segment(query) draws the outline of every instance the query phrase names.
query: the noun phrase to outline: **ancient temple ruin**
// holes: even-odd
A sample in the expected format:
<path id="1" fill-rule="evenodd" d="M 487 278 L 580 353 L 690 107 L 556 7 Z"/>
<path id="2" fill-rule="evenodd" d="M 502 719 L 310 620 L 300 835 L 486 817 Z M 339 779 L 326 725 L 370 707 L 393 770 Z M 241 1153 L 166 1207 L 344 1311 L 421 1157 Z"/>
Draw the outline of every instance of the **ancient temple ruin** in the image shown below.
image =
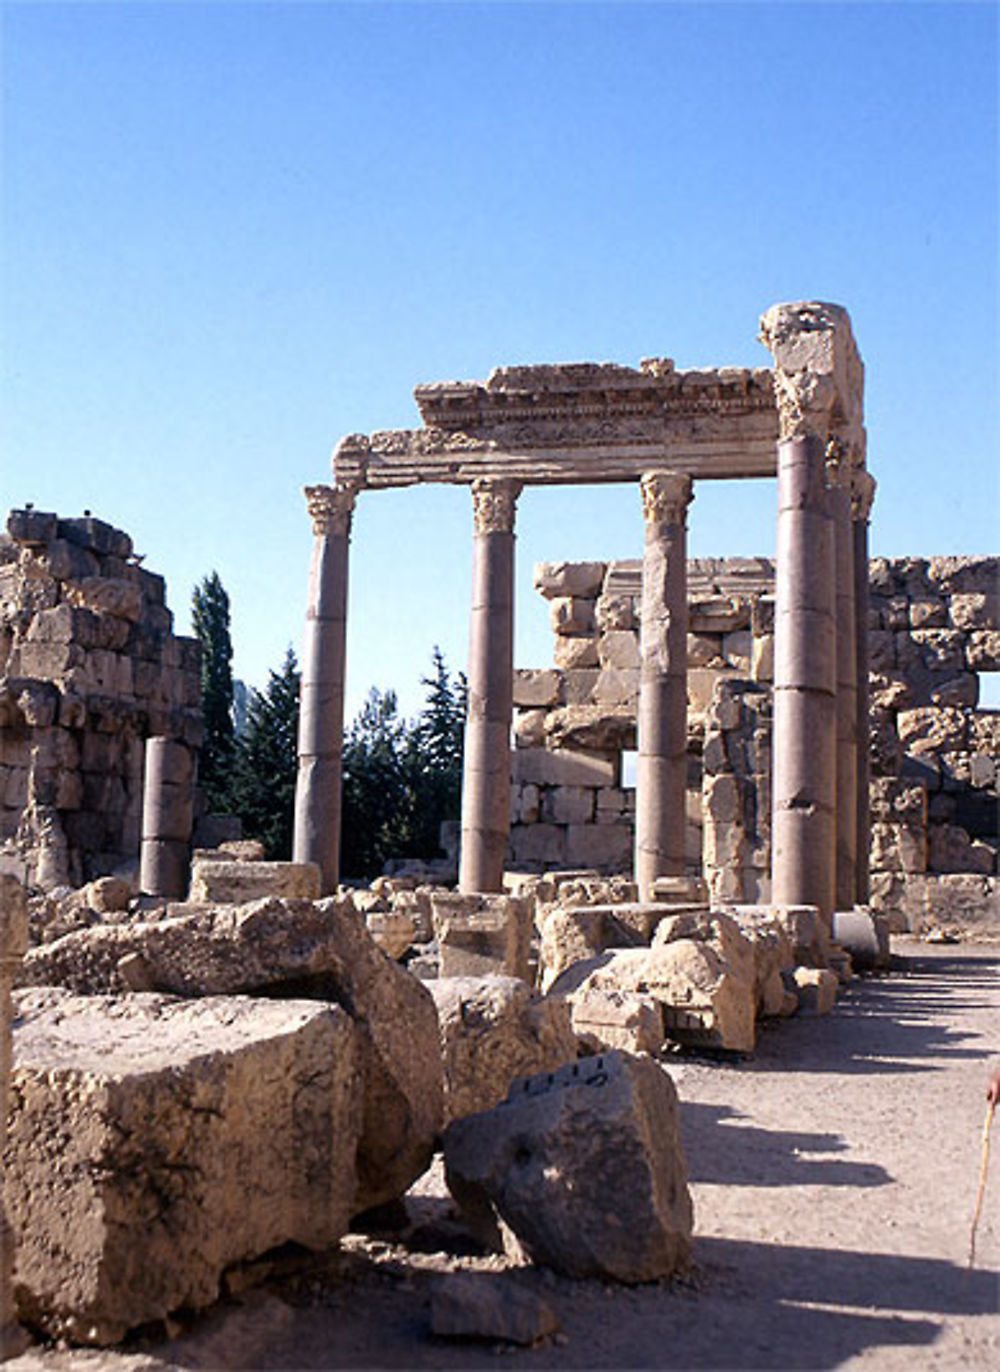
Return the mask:
<path id="1" fill-rule="evenodd" d="M 327 890 L 337 885 L 348 548 L 352 510 L 358 493 L 435 481 L 469 486 L 475 527 L 460 880 L 464 892 L 500 890 L 509 841 L 513 694 L 514 525 L 517 497 L 526 484 L 637 483 L 645 529 L 641 582 L 634 875 L 645 900 L 657 878 L 684 873 L 687 748 L 687 507 L 696 481 L 777 476 L 778 553 L 776 562 L 770 898 L 778 904 L 815 904 L 825 916 L 868 899 L 868 626 L 855 611 L 868 576 L 868 519 L 875 485 L 865 468 L 863 369 L 845 309 L 813 301 L 773 306 L 761 319 L 761 337 L 774 356 L 774 368 L 678 371 L 670 359 L 647 359 L 637 368 L 590 364 L 499 368 L 486 381 L 420 386 L 415 392 L 424 427 L 345 437 L 334 452 L 332 485 L 306 488 L 315 536 L 303 670 L 295 857 L 319 863 Z"/>

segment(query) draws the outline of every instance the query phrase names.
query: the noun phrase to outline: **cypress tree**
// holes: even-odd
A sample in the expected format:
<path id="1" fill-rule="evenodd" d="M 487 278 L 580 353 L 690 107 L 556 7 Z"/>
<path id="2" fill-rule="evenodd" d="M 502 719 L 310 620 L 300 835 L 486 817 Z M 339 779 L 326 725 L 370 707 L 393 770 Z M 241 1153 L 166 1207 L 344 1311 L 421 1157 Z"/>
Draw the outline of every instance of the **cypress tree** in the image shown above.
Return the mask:
<path id="1" fill-rule="evenodd" d="M 213 571 L 195 587 L 192 597 L 192 619 L 194 632 L 201 645 L 201 689 L 205 736 L 200 758 L 199 776 L 209 811 L 225 811 L 227 807 L 229 778 L 234 746 L 232 654 L 229 598 L 217 573 Z"/>

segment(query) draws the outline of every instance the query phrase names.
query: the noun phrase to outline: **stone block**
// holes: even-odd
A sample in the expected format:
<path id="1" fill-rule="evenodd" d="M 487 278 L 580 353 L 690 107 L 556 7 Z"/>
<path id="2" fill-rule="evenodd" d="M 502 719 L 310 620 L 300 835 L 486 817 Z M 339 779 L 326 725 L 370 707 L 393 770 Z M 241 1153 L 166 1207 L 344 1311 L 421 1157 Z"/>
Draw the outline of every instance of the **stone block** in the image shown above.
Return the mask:
<path id="1" fill-rule="evenodd" d="M 853 970 L 881 970 L 888 967 L 890 959 L 890 947 L 888 922 L 885 917 L 864 906 L 857 906 L 848 911 L 836 911 L 833 916 L 833 938 L 850 956 Z"/>
<path id="2" fill-rule="evenodd" d="M 743 629 L 724 634 L 722 640 L 723 656 L 730 665 L 746 670 L 750 665 L 753 640 L 749 629 Z"/>
<path id="3" fill-rule="evenodd" d="M 750 601 L 735 597 L 727 597 L 719 596 L 693 600 L 689 607 L 689 630 L 694 633 L 727 634 L 750 627 Z"/>
<path id="4" fill-rule="evenodd" d="M 435 1279 L 431 1284 L 430 1313 L 431 1333 L 438 1337 L 491 1340 L 502 1343 L 530 1345 L 560 1330 L 560 1321 L 546 1301 L 536 1292 L 518 1284 L 507 1274 L 475 1272 L 450 1272 Z"/>
<path id="5" fill-rule="evenodd" d="M 914 709 L 900 710 L 897 716 L 897 728 L 900 742 L 907 753 L 919 757 L 951 750 L 964 750 L 968 740 L 968 721 L 965 713 L 962 709 L 918 707 Z"/>
<path id="6" fill-rule="evenodd" d="M 971 631 L 966 635 L 965 655 L 968 668 L 977 671 L 1000 671 L 1000 630 L 988 629 Z"/>
<path id="7" fill-rule="evenodd" d="M 57 514 L 31 509 L 14 509 L 9 512 L 6 523 L 7 532 L 15 542 L 29 546 L 43 546 L 51 542 L 57 535 L 58 518 Z"/>
<path id="8" fill-rule="evenodd" d="M 514 715 L 513 727 L 515 747 L 519 748 L 544 746 L 547 730 L 549 715 L 545 709 L 523 709 Z"/>
<path id="9" fill-rule="evenodd" d="M 533 570 L 534 589 L 547 599 L 566 597 L 578 597 L 593 598 L 599 593 L 607 565 L 602 562 L 562 562 L 546 563 L 535 563 Z"/>
<path id="10" fill-rule="evenodd" d="M 948 620 L 947 607 L 943 597 L 920 597 L 909 601 L 908 619 L 911 627 L 917 629 L 946 627 Z"/>
<path id="11" fill-rule="evenodd" d="M 950 620 L 955 627 L 964 630 L 997 630 L 1000 619 L 1000 595 L 995 585 L 991 591 L 983 591 L 953 594 L 949 602 Z"/>
<path id="12" fill-rule="evenodd" d="M 440 946 L 440 973 L 442 977 L 483 976 L 499 973 L 529 981 L 530 944 L 533 927 L 533 902 L 528 898 L 496 894 L 462 894 L 435 890 L 431 897 L 433 927 Z"/>
<path id="13" fill-rule="evenodd" d="M 772 633 L 753 637 L 751 657 L 751 674 L 754 681 L 758 682 L 769 683 L 773 682 L 774 674 L 774 637 Z"/>
<path id="14" fill-rule="evenodd" d="M 796 967 L 790 978 L 791 983 L 790 988 L 796 994 L 799 1004 L 799 1012 L 806 1016 L 818 1016 L 827 1014 L 835 1007 L 839 985 L 839 980 L 836 973 L 828 968 Z"/>
<path id="15" fill-rule="evenodd" d="M 550 601 L 550 621 L 553 632 L 558 635 L 592 635 L 595 628 L 594 608 L 595 600 L 576 597 L 562 597 Z"/>
<path id="16" fill-rule="evenodd" d="M 543 822 L 555 824 L 587 823 L 593 822 L 595 815 L 595 789 L 587 787 L 563 787 L 546 788 L 543 794 L 541 809 Z"/>
<path id="17" fill-rule="evenodd" d="M 611 1053 L 581 1060 L 554 1073 L 528 1079 L 514 1087 L 507 1101 L 493 1110 L 451 1123 L 444 1137 L 446 1176 L 459 1203 L 485 1210 L 492 1207 L 514 1233 L 531 1259 L 572 1277 L 638 1282 L 664 1279 L 688 1261 L 693 1217 L 679 1132 L 676 1090 L 667 1074 L 651 1059 Z"/>
<path id="18" fill-rule="evenodd" d="M 638 636 L 634 631 L 616 629 L 604 632 L 598 640 L 598 654 L 601 667 L 624 670 L 638 670 L 640 663 Z"/>
<path id="19" fill-rule="evenodd" d="M 583 823 L 573 823 L 566 827 L 566 839 L 565 860 L 571 867 L 590 863 L 603 871 L 615 871 L 628 870 L 631 864 L 633 841 L 631 826 Z"/>
<path id="20" fill-rule="evenodd" d="M 53 989 L 19 993 L 10 1133 L 5 1154 L 5 1192 L 17 1233 L 15 1280 L 21 1317 L 54 1336 L 97 1345 L 117 1342 L 129 1328 L 217 1300 L 223 1269 L 288 1241 L 321 1250 L 338 1242 L 352 1214 L 356 1181 L 354 1159 L 360 1124 L 360 1057 L 355 1026 L 343 1010 L 310 1002 L 217 998 L 188 1002 L 157 995 L 79 997 Z"/>
<path id="21" fill-rule="evenodd" d="M 241 904 L 271 897 L 286 899 L 317 900 L 320 895 L 320 871 L 315 863 L 271 862 L 250 862 L 202 859 L 192 863 L 190 901 L 200 903 L 224 903 Z"/>
<path id="22" fill-rule="evenodd" d="M 722 637 L 718 635 L 697 634 L 689 633 L 687 637 L 687 660 L 688 668 L 723 665 Z"/>
<path id="23" fill-rule="evenodd" d="M 568 997 L 573 1029 L 584 1050 L 591 1053 L 619 1050 L 630 1053 L 657 1053 L 663 1044 L 664 1032 L 662 1006 L 650 996 L 595 989 Z"/>
<path id="24" fill-rule="evenodd" d="M 591 786 L 596 787 L 616 784 L 616 758 L 607 754 L 567 748 L 552 751 L 542 748 L 516 749 L 513 755 L 513 772 L 515 782 L 554 786 Z"/>
<path id="25" fill-rule="evenodd" d="M 332 897 L 319 901 L 265 899 L 241 906 L 170 906 L 170 917 L 156 922 L 106 925 L 72 934 L 33 950 L 21 971 L 24 985 L 57 984 L 88 994 L 129 989 L 118 969 L 123 958 L 134 954 L 143 961 L 147 983 L 155 990 L 188 997 L 240 994 L 298 996 L 343 1006 L 360 1026 L 364 1073 L 363 1133 L 358 1152 L 358 1211 L 401 1195 L 428 1164 L 441 1117 L 443 1088 L 436 1013 L 429 995 L 418 981 L 376 947 L 349 898 Z"/>
<path id="26" fill-rule="evenodd" d="M 629 920 L 614 906 L 583 906 L 567 908 L 561 905 L 545 909 L 540 915 L 539 978 L 542 991 L 547 992 L 564 972 L 574 965 L 599 955 L 610 948 L 642 945 L 647 944 L 656 916 L 650 913 L 644 930 L 633 920 Z"/>
<path id="27" fill-rule="evenodd" d="M 591 637 L 577 637 L 557 636 L 554 641 L 553 650 L 553 661 L 557 669 L 567 670 L 597 668 L 599 664 L 597 640 Z"/>
<path id="28" fill-rule="evenodd" d="M 416 935 L 416 923 L 411 913 L 401 909 L 371 911 L 365 915 L 366 926 L 375 944 L 392 959 L 399 961 L 414 943 Z"/>
<path id="29" fill-rule="evenodd" d="M 68 604 L 91 611 L 100 615 L 111 615 L 133 623 L 139 622 L 143 616 L 143 597 L 140 589 L 129 580 L 97 576 L 85 578 L 80 581 L 67 584 L 64 594 Z"/>
<path id="30" fill-rule="evenodd" d="M 592 700 L 601 705 L 615 707 L 634 706 L 638 699 L 639 687 L 639 668 L 625 669 L 606 667 L 598 675 L 592 689 Z"/>
<path id="31" fill-rule="evenodd" d="M 564 826 L 530 822 L 516 824 L 511 827 L 509 848 L 511 861 L 516 865 L 529 865 L 538 870 L 553 866 L 557 867 L 565 864 L 566 842 L 566 831 Z"/>
<path id="32" fill-rule="evenodd" d="M 427 984 L 438 1012 L 444 1070 L 445 1096 L 445 1122 L 499 1105 L 517 1078 L 554 1070 L 577 1057 L 576 1042 L 567 1005 L 562 1001 L 544 1000 L 523 981 L 503 974 L 482 977 L 444 976 Z"/>
<path id="33" fill-rule="evenodd" d="M 575 669 L 564 673 L 563 697 L 568 707 L 592 704 L 593 694 L 600 673 L 599 669 Z"/>
<path id="34" fill-rule="evenodd" d="M 632 630 L 636 628 L 637 620 L 635 601 L 632 596 L 619 594 L 603 594 L 596 600 L 594 615 L 596 629 L 603 633 L 615 630 Z"/>
<path id="35" fill-rule="evenodd" d="M 979 681 L 977 675 L 971 672 L 964 672 L 946 679 L 932 678 L 929 684 L 929 698 L 934 705 L 945 707 L 974 708 L 978 701 L 979 691 Z"/>
<path id="36" fill-rule="evenodd" d="M 95 517 L 86 516 L 79 518 L 65 518 L 58 521 L 58 536 L 70 542 L 91 550 L 102 557 L 127 558 L 133 553 L 133 542 L 128 534 Z"/>
<path id="37" fill-rule="evenodd" d="M 524 670 L 515 670 L 513 677 L 513 703 L 516 708 L 531 708 L 555 706 L 561 702 L 563 677 L 560 672 L 552 669 L 538 670 Z"/>

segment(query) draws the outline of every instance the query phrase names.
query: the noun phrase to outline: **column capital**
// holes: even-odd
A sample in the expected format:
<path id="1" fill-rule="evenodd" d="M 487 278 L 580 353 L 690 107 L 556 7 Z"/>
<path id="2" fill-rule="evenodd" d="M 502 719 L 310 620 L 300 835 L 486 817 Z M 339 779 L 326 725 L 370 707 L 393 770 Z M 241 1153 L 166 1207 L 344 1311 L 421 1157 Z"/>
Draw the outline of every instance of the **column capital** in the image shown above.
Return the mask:
<path id="1" fill-rule="evenodd" d="M 303 487 L 308 513 L 312 521 L 315 536 L 340 535 L 349 537 L 357 489 L 354 485 L 316 485 Z"/>
<path id="2" fill-rule="evenodd" d="M 649 472 L 640 477 L 640 490 L 644 520 L 648 523 L 661 523 L 676 524 L 685 522 L 687 508 L 693 496 L 693 484 L 689 475 L 673 472 Z"/>
<path id="3" fill-rule="evenodd" d="M 867 470 L 861 469 L 854 469 L 852 473 L 852 485 L 851 489 L 852 505 L 852 518 L 856 521 L 868 522 L 877 484 L 875 480 Z"/>
<path id="4" fill-rule="evenodd" d="M 760 319 L 760 338 L 774 357 L 774 387 L 782 441 L 814 434 L 824 440 L 836 434 L 851 454 L 864 454 L 863 402 L 864 368 L 853 336 L 848 312 L 838 305 L 815 301 L 779 304 L 771 307 Z"/>
<path id="5" fill-rule="evenodd" d="M 507 479 L 483 477 L 474 479 L 471 485 L 475 534 L 512 533 L 514 528 L 516 502 L 522 488 L 521 482 Z"/>

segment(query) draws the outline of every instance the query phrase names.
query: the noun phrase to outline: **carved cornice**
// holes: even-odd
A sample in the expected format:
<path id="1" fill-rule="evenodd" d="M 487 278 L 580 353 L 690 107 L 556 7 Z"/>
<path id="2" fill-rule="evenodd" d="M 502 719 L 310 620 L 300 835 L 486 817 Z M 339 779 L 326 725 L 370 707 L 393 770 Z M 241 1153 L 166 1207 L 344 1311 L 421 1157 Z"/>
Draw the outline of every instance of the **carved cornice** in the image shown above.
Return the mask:
<path id="1" fill-rule="evenodd" d="M 687 507 L 691 500 L 693 491 L 691 478 L 683 473 L 645 473 L 640 480 L 640 489 L 644 519 L 646 523 L 682 524 L 685 520 Z"/>
<path id="2" fill-rule="evenodd" d="M 357 489 L 352 485 L 336 486 L 317 485 L 304 487 L 308 513 L 312 521 L 313 531 L 316 536 L 336 535 L 349 537 Z"/>
<path id="3" fill-rule="evenodd" d="M 473 505 L 474 527 L 476 534 L 505 533 L 513 532 L 515 517 L 516 502 L 522 488 L 522 483 L 506 479 L 478 478 L 471 483 Z"/>
<path id="4" fill-rule="evenodd" d="M 852 504 L 852 518 L 856 521 L 863 521 L 868 522 L 877 485 L 876 481 L 866 469 L 855 469 L 852 474 L 851 500 Z"/>

